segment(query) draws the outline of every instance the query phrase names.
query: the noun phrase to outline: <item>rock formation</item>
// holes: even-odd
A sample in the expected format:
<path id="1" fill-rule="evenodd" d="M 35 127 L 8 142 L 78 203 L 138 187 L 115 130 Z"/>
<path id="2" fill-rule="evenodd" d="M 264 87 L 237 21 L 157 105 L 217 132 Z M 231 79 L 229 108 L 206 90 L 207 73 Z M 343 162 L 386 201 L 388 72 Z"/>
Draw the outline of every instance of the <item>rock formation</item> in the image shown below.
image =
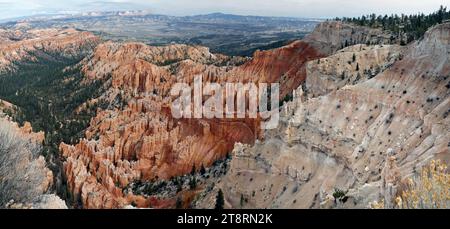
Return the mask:
<path id="1" fill-rule="evenodd" d="M 43 207 L 66 208 L 65 203 L 58 197 L 54 195 L 51 199 L 45 198 L 45 194 L 51 190 L 53 183 L 53 174 L 46 166 L 46 162 L 43 156 L 39 156 L 40 148 L 44 138 L 43 133 L 33 133 L 30 124 L 26 123 L 24 127 L 19 127 L 17 123 L 12 122 L 8 117 L 0 117 L 0 208 L 28 208 L 35 204 L 35 208 Z M 55 201 L 59 202 L 57 206 L 52 205 Z"/>
<path id="2" fill-rule="evenodd" d="M 45 194 L 38 197 L 31 203 L 15 203 L 14 201 L 10 201 L 6 206 L 6 208 L 11 209 L 68 209 L 66 204 L 61 198 L 54 194 Z"/>
<path id="3" fill-rule="evenodd" d="M 372 78 L 387 69 L 396 61 L 401 58 L 401 53 L 402 47 L 397 45 L 378 45 L 370 46 L 359 44 L 339 50 L 336 54 L 317 60 L 317 63 L 313 62 L 309 62 L 307 66 L 307 78 L 305 82 L 305 88 L 307 88 L 308 97 L 315 97 L 327 94 L 331 92 L 339 89 L 347 85 L 352 85 L 360 83 Z"/>
<path id="4" fill-rule="evenodd" d="M 91 120 L 90 126 L 86 131 L 86 138 L 75 146 L 61 144 L 60 149 L 66 159 L 64 167 L 69 189 L 73 196 L 82 203 L 83 207 L 92 208 L 102 208 L 123 207 L 134 201 L 135 197 L 123 194 L 123 189 L 136 180 L 166 179 L 190 172 L 195 167 L 208 166 L 231 151 L 235 142 L 239 141 L 251 143 L 260 135 L 258 121 L 249 119 L 229 119 L 225 120 L 213 119 L 184 119 L 176 120 L 172 118 L 170 110 L 171 99 L 168 93 L 175 82 L 183 82 L 192 83 L 195 74 L 203 74 L 207 81 L 214 82 L 224 81 L 218 77 L 232 70 L 229 65 L 243 60 L 212 54 L 206 48 L 181 45 L 174 45 L 163 47 L 153 47 L 138 43 L 130 43 L 120 44 L 108 42 L 98 46 L 92 56 L 82 61 L 87 83 L 97 80 L 103 80 L 110 84 L 109 90 L 101 96 L 100 100 L 123 104 L 119 107 L 99 111 L 96 117 Z"/>
<path id="5" fill-rule="evenodd" d="M 108 41 L 103 43 L 93 34 L 70 29 L 22 30 L 0 30 L 0 71 L 15 71 L 15 61 L 32 61 L 44 53 L 58 53 L 63 56 L 87 56 L 75 66 L 81 68 L 84 85 L 101 82 L 105 90 L 101 95 L 88 101 L 76 110 L 81 112 L 88 107 L 96 107 L 97 111 L 85 132 L 85 137 L 73 145 L 62 143 L 59 148 L 64 161 L 63 168 L 65 179 L 75 207 L 91 208 L 160 207 L 174 207 L 176 200 L 132 193 L 129 188 L 136 183 L 170 179 L 191 172 L 194 168 L 207 167 L 232 152 L 233 156 L 228 173 L 224 176 L 209 180 L 224 192 L 226 207 L 238 207 L 245 198 L 245 207 L 268 208 L 354 208 L 367 207 L 369 202 L 383 197 L 391 198 L 397 181 L 431 158 L 449 159 L 449 73 L 449 24 L 438 25 L 425 34 L 424 39 L 404 47 L 396 46 L 392 35 L 384 31 L 337 22 L 323 22 L 304 39 L 276 49 L 256 52 L 252 58 L 231 57 L 210 53 L 208 48 L 184 45 L 152 46 L 134 42 L 122 43 Z M 191 85 L 196 75 L 202 75 L 204 81 L 222 83 L 231 82 L 280 83 L 280 98 L 287 101 L 282 108 L 279 128 L 263 132 L 259 127 L 261 119 L 239 118 L 221 119 L 174 119 L 170 109 L 173 98 L 168 94 L 175 83 L 182 82 Z M 44 196 L 41 201 L 9 206 L 37 208 L 41 207 L 62 206 L 50 196 Z M 194 207 L 213 207 L 214 192 L 208 191 L 194 202 Z M 333 194 L 337 189 L 347 191 L 344 198 L 336 199 Z M 27 124 L 20 130 L 31 135 L 31 126 Z M 388 148 L 394 149 L 392 155 L 385 156 Z M 4 107 L 11 107 L 6 103 L 0 103 Z M 393 163 L 395 157 L 398 169 Z M 42 136 L 35 139 L 42 141 Z"/>
<path id="6" fill-rule="evenodd" d="M 89 32 L 84 32 L 73 29 L 32 29 L 28 30 L 0 30 L 0 72 L 11 71 L 15 69 L 14 62 L 35 61 L 40 56 L 47 57 L 50 52 L 61 56 L 74 57 L 82 57 L 87 51 L 93 47 L 100 41 L 98 37 Z"/>
<path id="7" fill-rule="evenodd" d="M 395 199 L 397 197 L 400 183 L 401 181 L 401 175 L 398 167 L 396 161 L 395 153 L 393 149 L 388 149 L 386 158 L 385 165 L 381 173 L 381 182 L 382 184 L 381 189 L 381 193 L 384 198 L 385 208 L 390 209 L 394 207 Z"/>
<path id="8" fill-rule="evenodd" d="M 383 44 L 394 44 L 398 43 L 396 36 L 389 32 L 381 29 L 376 29 L 340 22 L 342 21 L 326 21 L 318 25 L 315 30 L 304 39 L 308 43 L 312 43 L 315 48 L 327 54 L 331 54 L 343 48 L 357 44 L 366 44 L 370 45 Z"/>
<path id="9" fill-rule="evenodd" d="M 317 31 L 301 41 L 296 41 L 286 46 L 272 50 L 256 52 L 251 60 L 232 58 L 221 55 L 211 54 L 207 48 L 182 45 L 174 45 L 159 47 L 148 46 L 140 43 L 123 43 L 106 42 L 97 46 L 93 54 L 81 62 L 83 72 L 86 77 L 86 83 L 102 79 L 110 87 L 99 99 L 115 106 L 98 112 L 97 117 L 91 120 L 90 126 L 86 131 L 86 138 L 73 147 L 62 143 L 60 149 L 66 160 L 64 167 L 69 189 L 76 201 L 80 201 L 83 207 L 98 208 L 123 207 L 129 205 L 134 197 L 122 192 L 129 184 L 137 180 L 146 181 L 157 179 L 166 179 L 190 172 L 195 167 L 208 166 L 232 151 L 235 142 L 252 144 L 262 136 L 258 119 L 186 119 L 174 120 L 170 114 L 171 97 L 167 95 L 172 85 L 177 82 L 192 84 L 195 75 L 202 74 L 204 81 L 221 83 L 230 82 L 280 83 L 282 99 L 306 80 L 308 61 L 315 60 L 329 55 L 338 49 L 338 44 L 344 44 L 347 33 L 353 30 L 360 35 L 355 42 L 366 38 L 365 30 L 361 27 L 352 27 L 344 26 L 340 23 L 328 23 L 326 27 L 319 26 Z M 385 59 L 389 59 L 397 53 L 393 47 L 391 55 L 384 51 L 374 64 L 384 64 Z M 314 39 L 319 32 L 328 34 L 320 39 Z M 343 27 L 337 35 L 329 34 Z"/>
<path id="10" fill-rule="evenodd" d="M 222 178 L 217 188 L 222 189 L 226 200 L 233 207 L 238 207 L 241 196 L 247 197 L 248 201 L 244 207 L 255 208 L 309 208 L 330 207 L 363 208 L 369 207 L 369 203 L 384 198 L 382 191 L 388 190 L 387 198 L 392 198 L 395 192 L 394 187 L 400 178 L 405 178 L 433 158 L 438 158 L 446 161 L 450 161 L 449 144 L 450 140 L 449 127 L 450 98 L 449 94 L 450 72 L 449 60 L 450 44 L 450 23 L 436 25 L 428 31 L 422 40 L 409 44 L 403 52 L 403 57 L 392 64 L 386 53 L 397 51 L 384 51 L 384 57 L 377 60 L 363 60 L 370 65 L 379 63 L 387 68 L 371 78 L 359 81 L 354 84 L 350 81 L 347 85 L 331 84 L 331 89 L 323 90 L 307 83 L 304 87 L 306 91 L 315 91 L 319 97 L 312 96 L 300 105 L 295 99 L 285 105 L 288 109 L 281 118 L 281 128 L 265 133 L 264 142 L 258 142 L 253 146 L 236 145 L 228 174 Z M 326 67 L 325 63 L 337 63 L 337 58 L 348 50 L 358 50 L 363 46 L 357 45 L 343 50 L 328 58 L 309 62 L 308 67 L 313 77 L 323 77 L 326 73 L 335 71 L 336 65 Z M 337 205 L 332 197 L 336 190 L 348 190 L 344 203 Z M 197 202 L 197 207 L 210 207 L 212 196 L 207 194 Z M 336 35 L 325 35 L 324 39 L 315 31 L 312 36 L 318 39 L 334 40 Z M 372 46 L 367 49 L 368 53 L 381 48 L 381 46 Z M 388 148 L 392 148 L 392 155 L 387 155 Z M 355 52 L 357 59 L 362 57 L 359 53 Z M 347 54 L 346 60 L 351 60 L 351 55 Z M 399 169 L 394 165 L 394 158 Z M 320 26 L 330 26 L 326 23 Z M 321 82 L 311 78 L 315 82 Z"/>

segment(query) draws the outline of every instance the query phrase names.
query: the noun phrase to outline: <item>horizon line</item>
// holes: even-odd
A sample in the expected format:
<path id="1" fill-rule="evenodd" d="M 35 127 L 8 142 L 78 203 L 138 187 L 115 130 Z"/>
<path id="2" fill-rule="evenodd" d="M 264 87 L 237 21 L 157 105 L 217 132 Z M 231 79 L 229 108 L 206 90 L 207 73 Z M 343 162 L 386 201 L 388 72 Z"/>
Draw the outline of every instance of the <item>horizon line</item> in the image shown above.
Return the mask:
<path id="1" fill-rule="evenodd" d="M 150 10 L 105 10 L 83 11 L 79 11 L 75 10 L 73 11 L 45 12 L 14 17 L 0 18 L 0 23 L 17 22 L 21 20 L 32 19 L 33 17 L 68 16 L 90 16 L 83 14 L 102 13 L 109 13 L 132 12 L 141 12 L 145 14 L 139 15 L 120 15 L 123 16 L 138 16 L 153 15 L 157 16 L 180 17 L 186 17 L 205 16 L 217 14 L 236 16 L 249 17 L 255 17 L 278 18 L 292 19 L 305 20 L 326 20 L 338 18 L 353 18 L 356 16 L 343 16 L 339 17 L 331 16 L 311 17 L 289 16 L 262 15 L 248 14 L 241 14 L 229 13 L 221 11 L 212 11 L 209 13 L 180 15 L 159 13 L 155 13 Z M 405 14 L 408 15 L 417 15 L 422 14 L 426 15 L 430 13 L 417 12 L 413 14 Z M 367 14 L 362 14 L 356 17 L 371 15 L 372 13 Z M 378 15 L 398 15 L 400 14 L 395 14 L 375 14 Z M 438 10 L 431 12 L 432 13 Z M 51 20 L 51 18 L 48 19 Z"/>

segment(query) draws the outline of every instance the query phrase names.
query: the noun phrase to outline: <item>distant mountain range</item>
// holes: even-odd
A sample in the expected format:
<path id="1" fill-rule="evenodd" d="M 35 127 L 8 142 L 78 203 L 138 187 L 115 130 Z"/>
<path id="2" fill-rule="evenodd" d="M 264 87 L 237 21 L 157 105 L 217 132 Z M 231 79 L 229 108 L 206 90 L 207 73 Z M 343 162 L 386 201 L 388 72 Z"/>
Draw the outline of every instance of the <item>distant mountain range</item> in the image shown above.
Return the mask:
<path id="1" fill-rule="evenodd" d="M 98 12 L 38 15 L 13 19 L 0 24 L 0 28 L 10 29 L 51 28 L 64 28 L 71 27 L 83 30 L 91 31 L 104 38 L 119 41 L 137 41 L 152 45 L 164 45 L 172 43 L 181 43 L 193 45 L 202 45 L 210 48 L 212 52 L 221 53 L 232 55 L 249 56 L 257 49 L 276 48 L 293 40 L 300 39 L 307 33 L 313 30 L 319 20 L 315 19 L 305 19 L 289 17 L 277 17 L 247 16 L 219 13 L 181 17 L 164 15 L 152 14 L 147 11 L 111 11 L 109 12 Z"/>
<path id="2" fill-rule="evenodd" d="M 324 21 L 322 19 L 295 17 L 264 16 L 246 15 L 226 14 L 228 13 L 216 12 L 207 14 L 203 14 L 186 16 L 174 16 L 159 14 L 154 14 L 147 10 L 129 10 L 127 11 L 97 11 L 81 12 L 75 11 L 73 12 L 67 11 L 55 13 L 47 13 L 37 14 L 29 16 L 25 16 L 12 18 L 0 19 L 0 23 L 16 22 L 21 21 L 53 20 L 54 19 L 68 18 L 79 17 L 93 17 L 116 16 L 147 16 L 151 15 L 156 16 L 162 16 L 175 18 L 206 19 L 240 20 L 246 19 L 249 20 L 268 20 L 266 19 L 275 20 L 291 20 L 296 21 L 300 20 L 309 21 Z"/>

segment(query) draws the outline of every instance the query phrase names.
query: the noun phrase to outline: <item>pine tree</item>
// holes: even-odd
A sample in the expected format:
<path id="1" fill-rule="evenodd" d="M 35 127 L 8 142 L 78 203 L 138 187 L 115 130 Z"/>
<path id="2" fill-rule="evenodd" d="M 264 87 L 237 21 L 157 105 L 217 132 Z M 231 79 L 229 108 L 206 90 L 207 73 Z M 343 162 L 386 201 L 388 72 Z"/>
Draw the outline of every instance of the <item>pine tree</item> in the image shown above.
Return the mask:
<path id="1" fill-rule="evenodd" d="M 202 163 L 200 170 L 200 174 L 203 175 L 206 173 L 205 167 L 204 167 Z"/>
<path id="2" fill-rule="evenodd" d="M 357 63 L 356 67 L 356 71 L 359 71 L 359 63 Z"/>
<path id="3" fill-rule="evenodd" d="M 176 202 L 176 209 L 182 209 L 183 207 L 182 199 L 179 197 L 177 197 Z"/>
<path id="4" fill-rule="evenodd" d="M 176 184 L 177 189 L 177 193 L 183 190 L 183 184 L 181 183 L 177 183 L 179 184 Z"/>
<path id="5" fill-rule="evenodd" d="M 215 209 L 224 209 L 224 197 L 223 193 L 221 189 L 220 188 L 217 194 L 216 199 Z"/>
<path id="6" fill-rule="evenodd" d="M 195 177 L 192 177 L 189 182 L 190 189 L 192 190 L 196 188 L 197 186 L 197 181 Z"/>

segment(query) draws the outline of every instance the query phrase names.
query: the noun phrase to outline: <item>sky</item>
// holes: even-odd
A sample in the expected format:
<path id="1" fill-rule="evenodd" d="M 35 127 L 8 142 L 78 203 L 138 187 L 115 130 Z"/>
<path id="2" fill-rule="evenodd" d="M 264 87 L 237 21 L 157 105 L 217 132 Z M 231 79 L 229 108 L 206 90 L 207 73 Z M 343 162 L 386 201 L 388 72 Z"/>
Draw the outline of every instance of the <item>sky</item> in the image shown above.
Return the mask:
<path id="1" fill-rule="evenodd" d="M 401 13 L 412 14 L 420 12 L 427 13 L 435 11 L 442 5 L 450 7 L 450 0 L 0 0 L 0 19 L 10 18 L 40 14 L 75 13 L 94 11 L 140 10 L 145 10 L 151 13 L 180 16 L 212 13 L 217 12 L 245 15 L 274 16 L 282 16 L 308 18 L 329 18 L 346 16 L 351 17 L 370 13 L 383 14 Z"/>

